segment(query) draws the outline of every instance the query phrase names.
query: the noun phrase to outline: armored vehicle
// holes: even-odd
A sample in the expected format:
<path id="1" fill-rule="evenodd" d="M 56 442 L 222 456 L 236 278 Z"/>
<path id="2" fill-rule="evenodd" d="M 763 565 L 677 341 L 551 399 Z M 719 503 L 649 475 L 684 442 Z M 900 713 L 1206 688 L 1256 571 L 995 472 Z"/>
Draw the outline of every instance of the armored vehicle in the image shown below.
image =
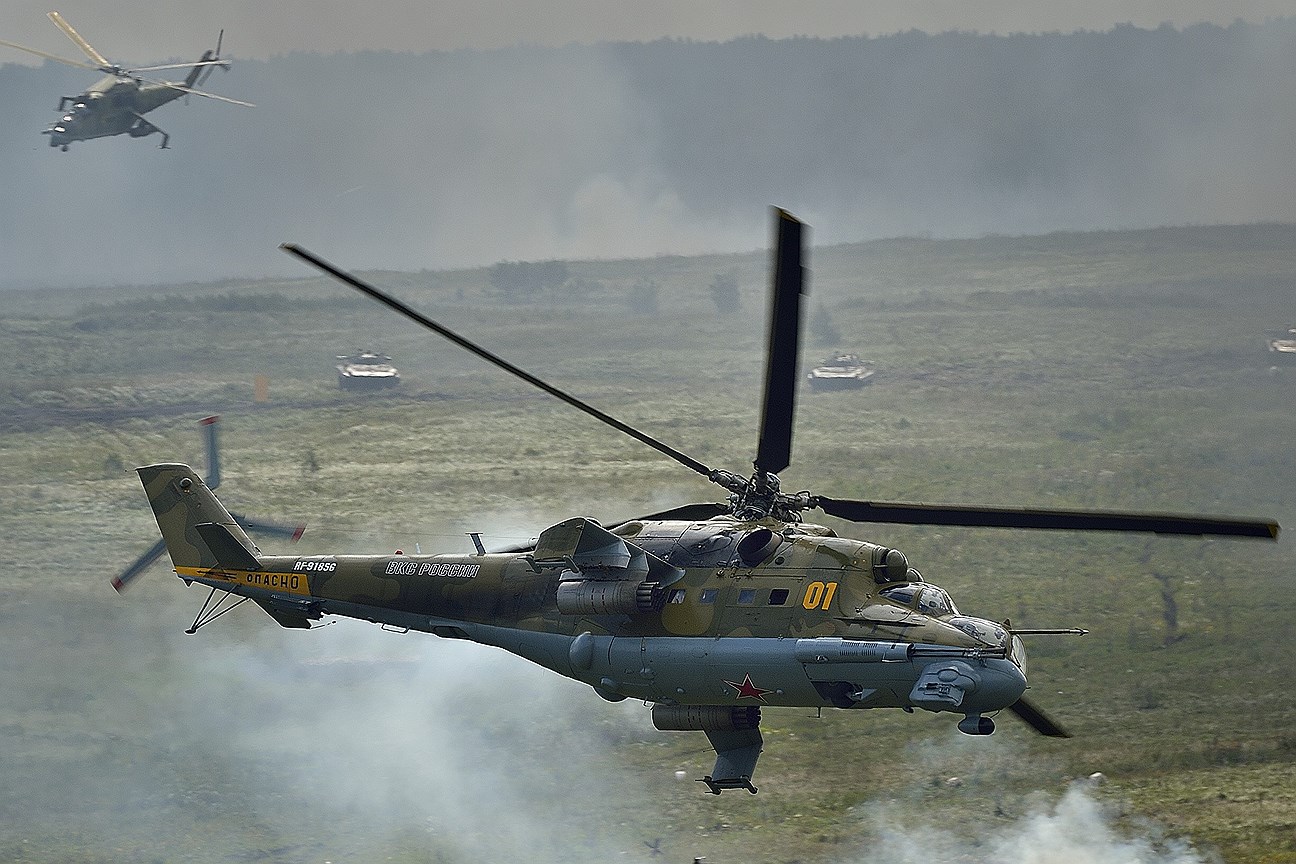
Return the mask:
<path id="1" fill-rule="evenodd" d="M 347 390 L 367 390 L 393 387 L 399 384 L 400 380 L 399 372 L 392 364 L 389 356 L 368 351 L 363 351 L 354 355 L 339 355 L 337 368 L 339 388 Z"/>
<path id="2" fill-rule="evenodd" d="M 855 354 L 835 354 L 826 359 L 823 364 L 814 368 L 807 377 L 812 388 L 820 390 L 852 388 L 860 387 L 869 383 L 875 371 Z"/>
<path id="3" fill-rule="evenodd" d="M 1279 337 L 1268 339 L 1268 349 L 1274 362 L 1282 361 L 1289 362 L 1296 362 L 1296 327 L 1288 330 Z"/>

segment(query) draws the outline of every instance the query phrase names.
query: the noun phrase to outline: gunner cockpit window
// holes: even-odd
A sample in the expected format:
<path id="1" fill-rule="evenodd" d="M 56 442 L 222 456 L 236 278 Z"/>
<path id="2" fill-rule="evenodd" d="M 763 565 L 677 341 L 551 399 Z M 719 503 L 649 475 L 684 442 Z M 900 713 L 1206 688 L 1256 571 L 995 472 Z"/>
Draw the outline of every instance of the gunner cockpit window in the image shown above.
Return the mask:
<path id="1" fill-rule="evenodd" d="M 917 608 L 921 614 L 938 616 L 956 614 L 957 610 L 948 594 L 942 589 L 931 585 L 922 587 Z"/>

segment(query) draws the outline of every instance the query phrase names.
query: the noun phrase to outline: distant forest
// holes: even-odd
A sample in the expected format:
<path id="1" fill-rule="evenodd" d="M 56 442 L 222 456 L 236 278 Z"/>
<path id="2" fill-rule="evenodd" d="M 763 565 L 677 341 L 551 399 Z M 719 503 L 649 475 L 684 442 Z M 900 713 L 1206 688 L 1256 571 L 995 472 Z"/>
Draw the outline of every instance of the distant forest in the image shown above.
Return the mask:
<path id="1" fill-rule="evenodd" d="M 284 238 L 319 243 L 358 265 L 411 269 L 517 260 L 754 248 L 765 241 L 765 209 L 771 202 L 795 208 L 814 222 L 818 242 L 911 234 L 960 235 L 1215 222 L 1296 221 L 1292 148 L 1296 122 L 1296 18 L 1257 24 L 1014 35 L 904 33 L 872 38 L 688 41 L 426 53 L 289 54 L 266 61 L 242 61 L 206 82 L 209 90 L 258 103 L 249 110 L 194 98 L 150 115 L 172 135 L 172 152 L 158 154 L 158 139 L 90 141 L 57 154 L 40 135 L 58 98 L 90 84 L 94 74 L 58 66 L 0 66 L 0 156 L 7 195 L 0 197 L 0 286 L 62 280 L 138 281 L 297 272 L 273 250 Z"/>

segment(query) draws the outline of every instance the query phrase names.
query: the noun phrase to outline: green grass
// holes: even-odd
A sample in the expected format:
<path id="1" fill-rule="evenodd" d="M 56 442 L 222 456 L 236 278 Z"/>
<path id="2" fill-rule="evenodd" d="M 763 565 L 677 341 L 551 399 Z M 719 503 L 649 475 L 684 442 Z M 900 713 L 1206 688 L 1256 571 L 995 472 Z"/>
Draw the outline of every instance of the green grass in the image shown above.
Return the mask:
<path id="1" fill-rule="evenodd" d="M 309 522 L 302 551 L 469 550 L 468 530 L 506 544 L 577 513 L 611 521 L 689 501 L 717 500 L 719 490 L 675 463 L 321 280 L 101 289 L 90 306 L 71 291 L 15 296 L 0 318 L 0 564 L 7 599 L 0 611 L 0 859 L 32 861 L 213 861 L 646 859 L 656 837 L 671 860 L 866 861 L 898 824 L 938 851 L 952 831 L 985 856 L 1026 822 L 1057 817 L 1070 779 L 1102 771 L 1110 782 L 1089 792 L 1120 836 L 1145 837 L 1143 818 L 1232 862 L 1292 861 L 1296 638 L 1289 544 L 848 525 L 825 518 L 842 533 L 899 547 L 967 612 L 1034 627 L 1081 626 L 1090 636 L 1031 640 L 1032 698 L 1076 734 L 1066 742 L 1037 739 L 1008 717 L 989 740 L 959 737 L 948 717 L 768 711 L 758 795 L 702 796 L 694 782 L 713 761 L 702 736 L 656 734 L 640 705 L 608 706 L 579 684 L 428 637 L 283 632 L 254 610 L 241 609 L 194 637 L 179 637 L 202 598 L 157 567 L 120 598 L 106 581 L 157 536 L 131 467 L 157 461 L 203 461 L 196 419 L 222 413 L 223 501 L 242 512 Z M 813 251 L 811 301 L 828 307 L 843 344 L 806 346 L 804 364 L 837 347 L 877 362 L 876 384 L 856 392 L 800 395 L 793 459 L 783 487 L 848 497 L 1269 515 L 1296 526 L 1296 478 L 1290 430 L 1296 367 L 1270 371 L 1264 333 L 1290 325 L 1296 230 L 1283 225 L 947 241 L 899 240 Z M 571 263 L 587 295 L 511 307 L 490 294 L 487 271 L 373 275 L 373 279 L 488 348 L 710 465 L 743 472 L 753 454 L 763 362 L 764 255 Z M 392 353 L 405 378 L 399 392 L 360 396 L 337 391 L 333 356 L 366 346 Z M 721 317 L 706 287 L 731 267 L 740 275 L 742 311 Z M 626 298 L 645 279 L 660 286 L 660 315 L 631 315 Z M 1178 630 L 1168 635 L 1162 585 L 1175 597 Z M 252 402 L 254 375 L 270 377 L 270 403 Z"/>

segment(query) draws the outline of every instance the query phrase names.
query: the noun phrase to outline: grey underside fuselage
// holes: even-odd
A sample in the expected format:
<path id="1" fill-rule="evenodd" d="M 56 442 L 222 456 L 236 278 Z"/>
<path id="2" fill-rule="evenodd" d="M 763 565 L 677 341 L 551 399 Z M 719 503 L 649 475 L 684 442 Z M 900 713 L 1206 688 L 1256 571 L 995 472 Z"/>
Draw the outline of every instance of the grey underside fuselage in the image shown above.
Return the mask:
<path id="1" fill-rule="evenodd" d="M 1013 660 L 982 649 L 834 637 L 786 638 L 731 636 L 612 636 L 583 632 L 573 635 L 490 625 L 338 600 L 301 598 L 243 587 L 240 592 L 289 612 L 332 614 L 498 647 L 562 675 L 591 685 L 606 698 L 626 697 L 671 705 L 760 705 L 770 707 L 911 708 L 971 714 L 997 711 L 1012 704 L 1025 689 L 1025 676 Z M 196 580 L 228 591 L 228 584 Z"/>

